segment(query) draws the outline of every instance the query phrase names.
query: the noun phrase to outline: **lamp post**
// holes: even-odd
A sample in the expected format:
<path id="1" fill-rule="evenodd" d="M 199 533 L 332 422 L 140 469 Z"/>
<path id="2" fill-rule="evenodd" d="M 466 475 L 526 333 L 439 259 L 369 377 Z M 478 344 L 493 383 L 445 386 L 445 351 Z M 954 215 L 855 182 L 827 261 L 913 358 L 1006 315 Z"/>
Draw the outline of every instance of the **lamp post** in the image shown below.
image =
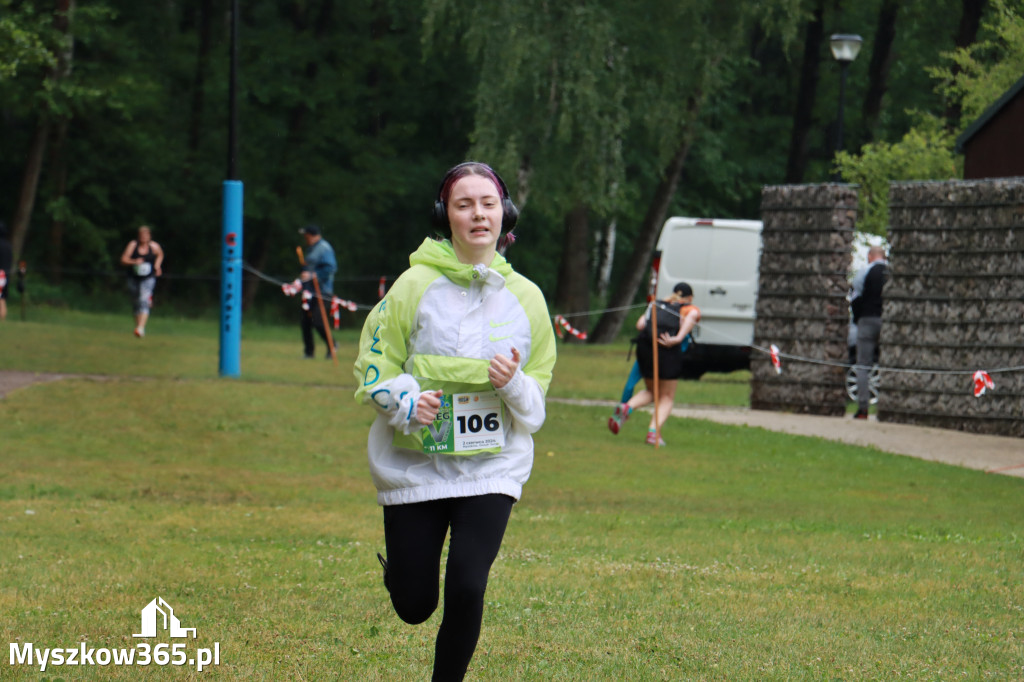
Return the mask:
<path id="1" fill-rule="evenodd" d="M 841 75 L 839 99 L 836 144 L 835 150 L 837 154 L 843 149 L 843 132 L 845 93 L 848 67 L 858 56 L 863 41 L 861 36 L 853 34 L 833 34 L 830 38 L 830 47 L 834 59 L 839 62 L 841 69 Z M 832 179 L 837 182 L 841 179 L 837 170 Z"/>

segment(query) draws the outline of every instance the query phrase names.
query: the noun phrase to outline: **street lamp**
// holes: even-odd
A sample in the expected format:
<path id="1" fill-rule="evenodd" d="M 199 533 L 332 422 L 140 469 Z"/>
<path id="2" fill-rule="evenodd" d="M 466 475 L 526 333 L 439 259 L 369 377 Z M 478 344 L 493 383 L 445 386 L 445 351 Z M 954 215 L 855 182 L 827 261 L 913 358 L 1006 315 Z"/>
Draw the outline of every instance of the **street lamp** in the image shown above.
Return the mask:
<path id="1" fill-rule="evenodd" d="M 830 38 L 830 47 L 834 59 L 840 63 L 841 71 L 841 77 L 838 112 L 838 119 L 836 145 L 836 153 L 842 151 L 843 145 L 843 129 L 845 94 L 847 74 L 848 67 L 858 56 L 863 41 L 861 36 L 852 34 L 833 34 Z M 839 181 L 840 177 L 838 171 L 834 175 L 834 181 Z"/>

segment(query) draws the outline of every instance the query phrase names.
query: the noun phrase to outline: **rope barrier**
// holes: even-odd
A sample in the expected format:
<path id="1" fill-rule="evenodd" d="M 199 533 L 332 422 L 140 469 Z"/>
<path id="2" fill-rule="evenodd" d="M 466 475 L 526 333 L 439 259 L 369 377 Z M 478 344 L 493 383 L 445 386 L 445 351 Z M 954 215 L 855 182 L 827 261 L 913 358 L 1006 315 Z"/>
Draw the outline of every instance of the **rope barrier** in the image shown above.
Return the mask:
<path id="1" fill-rule="evenodd" d="M 260 279 L 279 286 L 285 295 L 293 296 L 301 293 L 302 303 L 302 308 L 308 311 L 312 301 L 319 299 L 320 301 L 330 305 L 331 315 L 333 319 L 333 325 L 335 329 L 340 328 L 340 310 L 343 308 L 351 312 L 361 309 L 366 310 L 371 309 L 375 306 L 360 304 L 333 296 L 329 299 L 325 297 L 320 297 L 316 294 L 304 289 L 301 280 L 297 279 L 291 282 L 280 281 L 260 271 L 243 261 L 242 268 Z"/>
<path id="2" fill-rule="evenodd" d="M 56 267 L 40 266 L 31 268 L 33 273 L 52 275 L 59 274 L 63 276 L 78 277 L 95 277 L 118 278 L 126 276 L 124 271 L 117 269 L 107 269 L 103 270 L 80 268 Z M 216 282 L 220 280 L 220 274 L 180 274 L 166 271 L 159 279 L 172 280 L 187 280 Z M 381 277 L 373 275 L 365 276 L 338 276 L 334 277 L 334 282 L 378 282 Z M 394 276 L 390 275 L 383 277 L 388 280 L 394 280 Z M 272 282 L 273 280 L 263 275 L 261 279 Z M 259 271 L 250 271 L 254 274 Z"/>
<path id="3" fill-rule="evenodd" d="M 553 317 L 556 324 L 556 332 L 560 338 L 565 338 L 562 332 L 562 328 L 576 338 L 582 340 L 587 340 L 587 333 L 584 331 L 578 330 L 571 326 L 563 315 L 557 314 Z"/>
<path id="4" fill-rule="evenodd" d="M 717 341 L 748 348 L 768 356 L 777 374 L 782 374 L 782 360 L 846 369 L 865 369 L 873 372 L 876 367 L 809 357 L 782 352 L 776 344 L 771 344 L 767 347 L 741 341 L 719 331 L 705 328 L 698 322 L 695 328 L 708 333 Z M 985 370 L 979 369 L 929 369 L 877 366 L 878 373 L 927 375 L 934 376 L 972 376 L 974 397 L 980 397 L 989 389 L 996 389 L 991 375 L 1008 374 L 1024 372 L 1024 365 L 1016 365 Z M 563 328 L 577 338 L 586 340 L 586 332 L 575 329 L 568 323 L 567 318 L 645 307 L 649 304 L 636 304 L 631 306 L 594 310 L 578 313 L 560 313 L 553 316 L 559 337 L 564 338 L 561 332 Z M 676 312 L 669 310 L 663 312 L 680 316 Z"/>
<path id="5" fill-rule="evenodd" d="M 867 366 L 803 356 L 782 352 L 775 344 L 765 347 L 739 340 L 719 331 L 705 328 L 698 322 L 694 329 L 713 335 L 717 341 L 739 346 L 746 346 L 769 357 L 777 373 L 781 373 L 781 360 L 846 369 L 875 369 Z M 980 396 L 988 389 L 995 389 L 990 375 L 1009 374 L 1024 372 L 1024 365 L 1001 367 L 987 370 L 973 369 L 927 369 L 880 366 L 876 368 L 880 373 L 930 375 L 935 376 L 971 376 L 975 383 L 975 395 Z M 572 313 L 559 313 L 552 316 L 559 336 L 564 339 L 563 330 L 579 340 L 587 340 L 587 333 L 572 326 L 568 319 L 645 308 L 650 304 L 641 303 L 632 305 L 604 308 Z M 274 278 L 243 262 L 243 269 L 258 278 L 281 288 L 286 295 L 297 295 L 301 289 L 301 281 L 285 282 Z M 362 304 L 333 297 L 329 300 L 335 319 L 335 327 L 339 324 L 338 312 L 342 307 L 353 312 L 357 310 L 372 310 L 376 304 Z M 96 276 L 117 276 L 119 272 L 65 268 L 60 270 L 62 274 Z M 220 276 L 164 274 L 163 278 L 177 280 L 217 281 Z M 378 281 L 378 292 L 383 294 L 387 277 L 344 277 L 335 281 Z M 307 307 L 315 295 L 309 292 L 303 292 L 303 306 Z M 43 267 L 39 272 L 52 273 L 57 269 Z M 667 309 L 668 314 L 679 314 Z"/>

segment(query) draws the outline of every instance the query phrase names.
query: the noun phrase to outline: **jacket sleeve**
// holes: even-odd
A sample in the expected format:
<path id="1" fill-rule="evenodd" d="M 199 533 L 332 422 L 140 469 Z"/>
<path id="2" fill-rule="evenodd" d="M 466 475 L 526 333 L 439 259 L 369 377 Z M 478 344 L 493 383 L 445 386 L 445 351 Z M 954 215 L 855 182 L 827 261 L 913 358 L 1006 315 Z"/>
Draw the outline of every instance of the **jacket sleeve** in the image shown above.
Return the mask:
<path id="1" fill-rule="evenodd" d="M 369 403 L 385 416 L 392 427 L 407 435 L 422 427 L 415 419 L 416 402 L 420 395 L 420 387 L 414 377 L 404 371 L 404 365 L 408 357 L 407 344 L 415 313 L 415 305 L 403 300 L 402 293 L 404 289 L 399 279 L 382 301 L 367 316 L 361 334 L 358 354 L 354 369 L 357 386 L 355 397 L 357 401 Z"/>
<path id="2" fill-rule="evenodd" d="M 540 429 L 546 418 L 545 396 L 550 384 L 557 355 L 555 337 L 545 301 L 538 288 L 532 287 L 529 294 L 520 299 L 531 322 L 531 352 L 524 365 L 519 368 L 509 383 L 497 392 L 509 410 L 515 422 L 525 428 L 528 433 L 534 433 Z"/>

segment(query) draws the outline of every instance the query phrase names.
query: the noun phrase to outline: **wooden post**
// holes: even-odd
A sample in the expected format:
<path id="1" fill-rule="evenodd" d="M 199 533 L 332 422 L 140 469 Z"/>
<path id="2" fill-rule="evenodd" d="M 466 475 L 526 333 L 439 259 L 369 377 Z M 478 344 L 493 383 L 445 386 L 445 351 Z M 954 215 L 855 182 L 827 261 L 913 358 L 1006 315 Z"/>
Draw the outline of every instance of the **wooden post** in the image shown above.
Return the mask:
<path id="1" fill-rule="evenodd" d="M 651 314 L 652 336 L 653 387 L 654 411 L 654 415 L 656 428 L 655 432 L 656 436 L 654 444 L 655 449 L 659 449 L 660 438 L 660 424 L 658 419 L 659 399 L 659 371 L 658 352 L 659 348 L 658 341 L 657 312 L 657 300 L 652 302 Z"/>

